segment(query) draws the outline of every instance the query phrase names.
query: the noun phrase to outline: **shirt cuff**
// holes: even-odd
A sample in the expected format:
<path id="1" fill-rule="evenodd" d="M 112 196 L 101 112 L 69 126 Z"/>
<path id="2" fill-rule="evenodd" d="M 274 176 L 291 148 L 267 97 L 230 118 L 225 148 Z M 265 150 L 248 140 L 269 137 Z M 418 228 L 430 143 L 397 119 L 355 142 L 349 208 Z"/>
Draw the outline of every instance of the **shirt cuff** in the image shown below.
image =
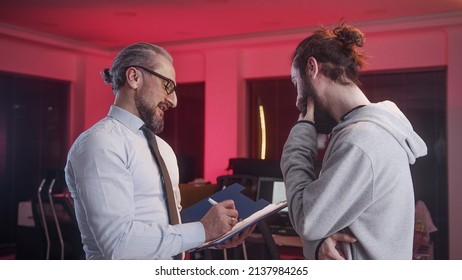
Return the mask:
<path id="1" fill-rule="evenodd" d="M 313 125 L 311 126 L 315 127 L 315 123 L 312 121 L 304 120 L 301 120 L 297 121 L 294 125 L 295 127 L 298 123 L 299 124 L 303 123 Z"/>
<path id="2" fill-rule="evenodd" d="M 181 247 L 181 253 L 192 249 L 202 245 L 205 241 L 205 230 L 201 222 L 191 222 L 193 223 L 188 223 L 176 225 L 178 228 L 180 233 L 183 238 L 183 241 Z"/>

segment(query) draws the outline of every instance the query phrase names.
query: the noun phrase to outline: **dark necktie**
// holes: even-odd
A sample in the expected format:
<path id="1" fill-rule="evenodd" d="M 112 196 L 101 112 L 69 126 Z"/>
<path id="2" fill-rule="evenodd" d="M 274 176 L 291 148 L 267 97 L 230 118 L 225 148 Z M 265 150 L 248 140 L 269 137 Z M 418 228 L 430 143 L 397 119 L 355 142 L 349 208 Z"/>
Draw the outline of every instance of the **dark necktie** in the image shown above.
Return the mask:
<path id="1" fill-rule="evenodd" d="M 157 143 L 156 138 L 154 134 L 147 126 L 144 125 L 140 128 L 143 132 L 149 143 L 150 150 L 154 157 L 161 171 L 161 175 L 164 185 L 164 189 L 167 195 L 168 212 L 169 216 L 170 224 L 175 225 L 180 223 L 178 209 L 176 205 L 176 201 L 174 195 L 173 186 L 165 163 L 160 153 Z"/>

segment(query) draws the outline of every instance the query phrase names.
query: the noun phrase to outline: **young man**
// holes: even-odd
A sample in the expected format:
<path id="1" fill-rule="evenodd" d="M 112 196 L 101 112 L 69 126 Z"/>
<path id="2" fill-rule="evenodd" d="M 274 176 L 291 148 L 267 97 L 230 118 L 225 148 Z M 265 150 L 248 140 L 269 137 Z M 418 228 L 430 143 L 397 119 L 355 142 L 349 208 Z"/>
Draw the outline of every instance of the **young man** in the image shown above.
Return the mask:
<path id="1" fill-rule="evenodd" d="M 162 48 L 146 43 L 139 43 L 127 47 L 120 52 L 114 60 L 111 69 L 106 69 L 102 74 L 106 83 L 111 84 L 115 95 L 115 102 L 109 111 L 108 116 L 80 135 L 70 150 L 65 170 L 67 183 L 75 203 L 76 214 L 87 259 L 171 259 L 181 253 L 198 246 L 227 232 L 237 221 L 238 214 L 232 200 L 224 201 L 212 207 L 200 222 L 183 224 L 171 221 L 179 218 L 177 213 L 181 210 L 178 183 L 178 168 L 175 154 L 169 145 L 155 134 L 162 131 L 164 124 L 164 112 L 170 108 L 175 108 L 177 104 L 175 73 L 171 56 Z M 161 172 L 159 161 L 150 143 L 156 141 L 160 155 L 164 162 L 168 173 Z M 239 244 L 249 231 L 225 243 L 224 247 L 230 247 Z M 167 178 L 171 181 L 171 199 L 167 199 L 168 187 Z"/>
<path id="2" fill-rule="evenodd" d="M 298 93 L 296 104 L 301 113 L 299 120 L 292 129 L 283 150 L 281 165 L 286 185 L 290 217 L 295 229 L 303 239 L 305 258 L 340 259 L 411 259 L 414 227 L 414 194 L 409 164 L 413 164 L 417 158 L 425 155 L 427 151 L 425 143 L 413 130 L 412 126 L 395 104 L 389 101 L 372 104 L 358 86 L 358 71 L 364 65 L 365 55 L 356 48 L 363 46 L 364 36 L 358 29 L 343 24 L 332 30 L 321 29 L 300 43 L 294 53 L 291 74 Z M 316 177 L 313 169 L 317 153 L 317 133 L 330 134 L 329 144 L 324 157 L 320 176 Z"/>

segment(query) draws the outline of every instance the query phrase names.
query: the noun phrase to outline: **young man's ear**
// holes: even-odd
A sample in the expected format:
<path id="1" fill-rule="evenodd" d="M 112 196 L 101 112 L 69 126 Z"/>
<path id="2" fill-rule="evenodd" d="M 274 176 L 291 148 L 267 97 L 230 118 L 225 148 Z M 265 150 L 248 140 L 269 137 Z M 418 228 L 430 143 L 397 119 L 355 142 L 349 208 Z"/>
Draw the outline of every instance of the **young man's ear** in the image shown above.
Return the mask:
<path id="1" fill-rule="evenodd" d="M 136 68 L 132 67 L 131 67 L 126 70 L 126 77 L 127 83 L 131 88 L 136 89 L 139 87 L 140 79 L 140 73 Z"/>
<path id="2" fill-rule="evenodd" d="M 317 75 L 319 70 L 317 60 L 313 57 L 309 57 L 307 61 L 307 66 L 306 70 L 308 77 L 312 78 L 316 78 Z"/>

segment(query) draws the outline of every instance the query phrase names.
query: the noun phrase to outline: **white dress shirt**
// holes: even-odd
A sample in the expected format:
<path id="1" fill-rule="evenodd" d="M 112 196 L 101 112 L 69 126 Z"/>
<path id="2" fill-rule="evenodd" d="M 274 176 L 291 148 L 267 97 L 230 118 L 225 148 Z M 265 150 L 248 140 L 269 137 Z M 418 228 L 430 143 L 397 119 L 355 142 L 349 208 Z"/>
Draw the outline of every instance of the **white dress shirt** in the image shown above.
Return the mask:
<path id="1" fill-rule="evenodd" d="M 163 190 L 159 169 L 150 151 L 147 140 L 140 128 L 144 123 L 140 118 L 119 107 L 111 106 L 108 116 L 80 135 L 69 151 L 65 172 L 67 184 L 74 200 L 76 214 L 87 259 L 170 259 L 179 253 L 201 245 L 206 240 L 203 225 L 199 222 L 175 225 L 169 225 L 166 195 Z M 179 211 L 181 209 L 178 185 L 179 179 L 176 156 L 170 146 L 162 138 L 157 137 L 159 149 L 169 171 L 174 189 Z"/>

